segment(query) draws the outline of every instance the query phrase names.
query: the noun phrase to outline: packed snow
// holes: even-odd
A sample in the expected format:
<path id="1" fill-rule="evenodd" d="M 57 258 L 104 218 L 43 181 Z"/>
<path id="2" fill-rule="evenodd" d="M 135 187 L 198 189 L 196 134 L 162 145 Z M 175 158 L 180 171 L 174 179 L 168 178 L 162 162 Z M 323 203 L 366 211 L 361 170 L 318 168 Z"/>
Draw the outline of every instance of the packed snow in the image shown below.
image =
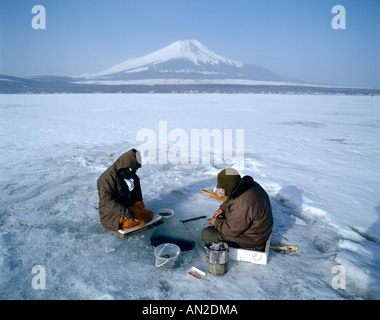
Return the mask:
<path id="1" fill-rule="evenodd" d="M 196 299 L 380 299 L 379 251 L 380 231 L 380 204 L 377 192 L 380 188 L 380 97 L 362 96 L 256 95 L 184 95 L 63 94 L 59 95 L 0 95 L 0 183 L 0 299 Z M 203 188 L 211 190 L 215 187 L 217 172 L 231 165 L 243 175 L 251 175 L 270 195 L 275 222 L 271 242 L 298 246 L 299 250 L 291 255 L 270 251 L 267 266 L 229 260 L 226 275 L 216 276 L 209 273 L 201 280 L 186 273 L 192 266 L 207 273 L 205 253 L 196 246 L 192 250 L 180 252 L 178 267 L 168 269 L 156 267 L 150 237 L 155 230 L 171 230 L 184 237 L 186 233 L 179 220 L 205 215 L 210 218 L 221 202 L 199 191 Z M 171 208 L 175 213 L 161 225 L 124 239 L 103 228 L 99 222 L 96 180 L 123 152 L 147 145 L 140 139 L 142 132 L 155 133 L 156 159 L 144 152 L 145 162 L 139 172 L 146 206 L 156 212 L 162 208 Z M 194 128 L 236 133 L 238 129 L 244 129 L 244 163 L 233 157 L 222 161 L 213 156 L 210 161 L 172 163 L 165 154 L 176 141 L 170 133 L 181 133 L 191 147 L 191 132 Z M 207 225 L 207 218 L 186 223 L 192 233 L 200 242 L 200 231 Z M 162 129 L 162 124 L 166 125 L 168 136 Z M 236 150 L 237 142 L 232 138 L 232 145 Z"/>

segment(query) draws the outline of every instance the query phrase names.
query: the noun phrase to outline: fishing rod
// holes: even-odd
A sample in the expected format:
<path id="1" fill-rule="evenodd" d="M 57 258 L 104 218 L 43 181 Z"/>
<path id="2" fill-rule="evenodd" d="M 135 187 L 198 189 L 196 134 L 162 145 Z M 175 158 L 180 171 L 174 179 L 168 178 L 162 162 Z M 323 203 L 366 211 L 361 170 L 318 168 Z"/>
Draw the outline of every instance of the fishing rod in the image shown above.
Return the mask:
<path id="1" fill-rule="evenodd" d="M 182 225 L 186 231 L 195 242 L 198 246 L 203 252 L 207 253 L 206 250 L 197 240 L 186 226 L 185 223 L 201 219 L 206 218 L 206 216 L 201 216 L 197 217 L 183 220 L 179 220 Z"/>

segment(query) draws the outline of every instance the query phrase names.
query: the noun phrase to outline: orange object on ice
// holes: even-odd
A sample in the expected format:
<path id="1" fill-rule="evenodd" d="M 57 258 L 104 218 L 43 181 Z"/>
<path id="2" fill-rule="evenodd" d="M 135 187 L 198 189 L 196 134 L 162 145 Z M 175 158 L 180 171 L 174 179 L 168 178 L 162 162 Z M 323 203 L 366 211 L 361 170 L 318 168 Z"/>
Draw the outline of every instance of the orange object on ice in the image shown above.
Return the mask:
<path id="1" fill-rule="evenodd" d="M 121 229 L 127 229 L 141 227 L 143 226 L 153 218 L 154 214 L 151 210 L 147 209 L 145 209 L 145 205 L 143 201 L 138 201 L 128 208 L 130 210 L 134 213 L 133 218 L 134 219 L 126 219 L 120 218 L 119 223 Z"/>
<path id="2" fill-rule="evenodd" d="M 201 189 L 201 192 L 209 195 L 210 196 L 215 198 L 219 200 L 226 201 L 227 197 L 224 195 L 218 195 L 216 192 L 210 191 L 206 189 Z"/>
<path id="3" fill-rule="evenodd" d="M 141 227 L 145 225 L 145 222 L 137 220 L 138 219 L 126 219 L 120 218 L 119 223 L 120 229 L 127 229 Z"/>

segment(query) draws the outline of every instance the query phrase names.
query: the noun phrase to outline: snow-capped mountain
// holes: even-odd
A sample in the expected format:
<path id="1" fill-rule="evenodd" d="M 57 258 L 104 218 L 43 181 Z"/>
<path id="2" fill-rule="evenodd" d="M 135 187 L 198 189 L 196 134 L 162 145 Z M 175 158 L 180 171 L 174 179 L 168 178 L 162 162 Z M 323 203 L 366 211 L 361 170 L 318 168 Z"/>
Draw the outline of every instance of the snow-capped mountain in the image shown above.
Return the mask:
<path id="1" fill-rule="evenodd" d="M 250 65 L 245 65 L 242 63 L 225 57 L 215 53 L 196 40 L 178 40 L 170 45 L 147 55 L 134 59 L 130 59 L 100 72 L 93 74 L 86 74 L 80 77 L 84 80 L 112 81 L 135 80 L 150 79 L 239 79 L 256 80 L 279 81 L 283 79 L 266 69 L 258 66 Z"/>
<path id="2" fill-rule="evenodd" d="M 256 93 L 300 93 L 319 94 L 323 93 L 338 94 L 379 94 L 379 89 L 369 89 L 337 87 L 308 83 L 281 77 L 267 69 L 256 65 L 249 65 L 227 58 L 212 51 L 196 40 L 179 40 L 166 47 L 139 58 L 130 59 L 100 72 L 73 77 L 48 75 L 23 78 L 4 75 L 0 75 L 0 93 L 92 93 L 96 92 L 111 93 L 138 93 L 155 92 L 159 93 L 190 92 Z"/>
<path id="3" fill-rule="evenodd" d="M 190 62 L 199 68 L 206 69 L 206 65 L 220 66 L 222 65 L 233 66 L 238 68 L 242 67 L 242 63 L 228 59 L 219 55 L 208 49 L 197 40 L 179 40 L 164 48 L 142 57 L 134 59 L 130 59 L 110 68 L 98 73 L 89 76 L 96 77 L 105 76 L 118 73 L 132 73 L 144 71 L 151 69 L 157 69 L 159 65 L 171 61 L 180 61 L 189 63 Z"/>

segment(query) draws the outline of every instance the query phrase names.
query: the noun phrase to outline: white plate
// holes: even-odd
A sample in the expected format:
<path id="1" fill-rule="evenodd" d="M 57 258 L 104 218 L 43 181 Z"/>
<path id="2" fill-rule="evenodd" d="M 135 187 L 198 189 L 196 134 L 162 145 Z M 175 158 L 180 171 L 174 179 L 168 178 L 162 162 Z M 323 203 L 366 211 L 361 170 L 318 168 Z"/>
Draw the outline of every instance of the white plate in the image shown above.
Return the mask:
<path id="1" fill-rule="evenodd" d="M 162 216 L 156 215 L 154 215 L 154 216 L 151 221 L 150 221 L 143 226 L 142 227 L 138 227 L 129 229 L 122 230 L 124 229 L 119 229 L 118 232 L 122 234 L 126 234 L 131 232 L 145 227 L 162 219 Z"/>

